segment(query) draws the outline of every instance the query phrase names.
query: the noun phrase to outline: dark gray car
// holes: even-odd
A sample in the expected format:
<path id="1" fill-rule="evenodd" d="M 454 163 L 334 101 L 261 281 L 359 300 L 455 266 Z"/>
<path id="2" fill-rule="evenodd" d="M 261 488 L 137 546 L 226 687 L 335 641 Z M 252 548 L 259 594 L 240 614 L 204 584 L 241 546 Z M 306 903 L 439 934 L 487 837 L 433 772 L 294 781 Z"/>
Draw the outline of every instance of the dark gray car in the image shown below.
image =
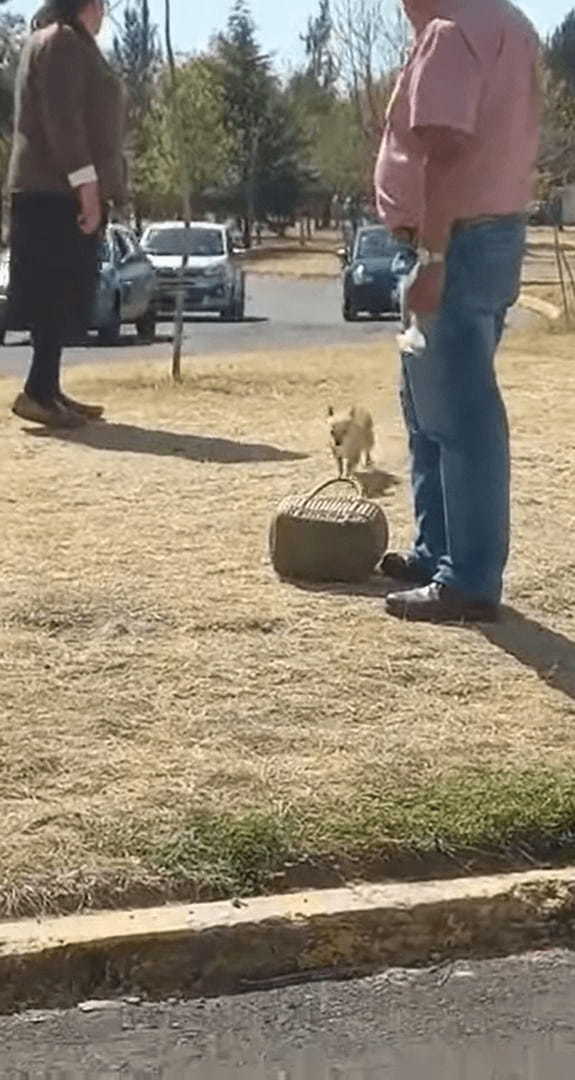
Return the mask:
<path id="1" fill-rule="evenodd" d="M 360 228 L 356 233 L 352 248 L 343 253 L 345 264 L 343 284 L 343 316 L 346 321 L 354 321 L 361 312 L 376 317 L 385 314 L 400 314 L 400 285 L 402 277 L 410 271 L 416 258 L 415 252 L 398 242 L 383 225 L 373 225 Z"/>

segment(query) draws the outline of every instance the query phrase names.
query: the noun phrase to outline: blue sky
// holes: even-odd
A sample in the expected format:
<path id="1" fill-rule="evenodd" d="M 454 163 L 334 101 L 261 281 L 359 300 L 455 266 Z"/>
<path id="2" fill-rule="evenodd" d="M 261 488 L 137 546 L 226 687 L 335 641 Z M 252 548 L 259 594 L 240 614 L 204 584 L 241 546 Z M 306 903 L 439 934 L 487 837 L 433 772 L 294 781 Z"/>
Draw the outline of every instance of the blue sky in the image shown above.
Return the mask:
<path id="1" fill-rule="evenodd" d="M 251 7 L 260 31 L 260 39 L 266 49 L 275 52 L 284 64 L 296 62 L 301 58 L 302 48 L 299 35 L 305 27 L 309 15 L 316 12 L 318 5 L 317 0 L 289 0 L 285 7 L 277 0 L 252 0 Z M 190 51 L 204 47 L 213 32 L 225 24 L 231 0 L 172 0 L 175 44 L 179 50 Z M 541 32 L 545 33 L 554 28 L 575 4 L 574 0 L 525 0 L 520 5 L 533 20 Z M 11 0 L 10 9 L 28 16 L 39 6 L 40 0 Z M 154 17 L 161 23 L 163 14 L 163 0 L 151 0 Z M 120 0 L 119 10 L 125 1 Z"/>

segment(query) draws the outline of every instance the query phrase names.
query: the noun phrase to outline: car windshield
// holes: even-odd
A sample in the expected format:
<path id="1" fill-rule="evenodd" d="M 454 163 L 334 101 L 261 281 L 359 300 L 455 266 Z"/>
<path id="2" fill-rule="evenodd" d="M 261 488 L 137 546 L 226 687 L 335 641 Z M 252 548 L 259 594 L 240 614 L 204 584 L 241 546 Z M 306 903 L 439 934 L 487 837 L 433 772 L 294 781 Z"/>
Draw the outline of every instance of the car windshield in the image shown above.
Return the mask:
<path id="1" fill-rule="evenodd" d="M 381 258 L 388 257 L 392 258 L 401 250 L 401 246 L 387 230 L 382 228 L 368 231 L 359 234 L 356 251 L 356 257 L 363 258 Z"/>
<path id="2" fill-rule="evenodd" d="M 192 228 L 152 229 L 144 236 L 143 247 L 149 253 L 155 255 L 220 256 L 225 254 L 224 241 L 224 235 L 220 230 L 209 228 Z"/>

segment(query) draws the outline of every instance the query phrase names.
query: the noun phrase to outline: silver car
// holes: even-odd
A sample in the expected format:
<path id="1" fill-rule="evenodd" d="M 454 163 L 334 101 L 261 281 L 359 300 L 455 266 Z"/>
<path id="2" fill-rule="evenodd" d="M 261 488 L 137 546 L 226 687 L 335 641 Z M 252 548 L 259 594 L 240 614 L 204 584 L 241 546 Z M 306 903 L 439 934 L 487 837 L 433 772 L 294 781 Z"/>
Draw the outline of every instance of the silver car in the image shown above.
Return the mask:
<path id="1" fill-rule="evenodd" d="M 194 222 L 187 226 L 182 222 L 167 222 L 148 225 L 142 237 L 142 248 L 150 259 L 157 273 L 156 310 L 159 317 L 172 317 L 175 309 L 179 275 L 182 267 L 182 258 L 187 257 L 184 272 L 184 313 L 217 313 L 225 320 L 240 321 L 245 317 L 245 274 L 238 264 L 238 251 L 226 226 L 207 222 Z"/>
<path id="2" fill-rule="evenodd" d="M 150 261 L 144 253 L 132 231 L 122 226 L 114 224 L 107 227 L 102 244 L 98 287 L 90 327 L 97 332 L 100 343 L 109 346 L 117 345 L 123 324 L 134 324 L 141 341 L 148 344 L 154 341 L 156 330 L 155 296 L 156 288 L 156 273 Z M 6 325 L 6 304 L 9 279 L 9 251 L 5 251 L 0 258 L 0 338 L 4 337 L 6 330 L 26 330 L 30 327 Z"/>
<path id="3" fill-rule="evenodd" d="M 156 332 L 156 313 L 155 308 L 156 274 L 150 261 L 143 251 L 134 233 L 122 225 L 112 225 L 107 228 L 102 246 L 100 275 L 92 322 L 102 344 L 113 345 L 119 341 L 122 324 L 135 324 L 139 338 L 145 343 L 154 342 Z"/>

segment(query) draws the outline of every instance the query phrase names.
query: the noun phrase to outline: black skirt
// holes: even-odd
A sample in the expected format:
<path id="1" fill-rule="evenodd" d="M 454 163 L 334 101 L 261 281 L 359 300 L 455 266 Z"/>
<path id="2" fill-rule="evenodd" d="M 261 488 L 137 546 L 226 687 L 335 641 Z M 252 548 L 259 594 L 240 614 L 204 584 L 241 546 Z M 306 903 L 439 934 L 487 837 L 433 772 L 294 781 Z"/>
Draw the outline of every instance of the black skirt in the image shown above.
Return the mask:
<path id="1" fill-rule="evenodd" d="M 55 193 L 17 193 L 12 196 L 10 235 L 10 279 L 8 295 L 7 328 L 17 330 L 58 325 L 64 340 L 85 334 L 90 324 L 97 287 L 101 236 L 84 236 L 78 224 L 79 204 L 73 196 Z"/>

